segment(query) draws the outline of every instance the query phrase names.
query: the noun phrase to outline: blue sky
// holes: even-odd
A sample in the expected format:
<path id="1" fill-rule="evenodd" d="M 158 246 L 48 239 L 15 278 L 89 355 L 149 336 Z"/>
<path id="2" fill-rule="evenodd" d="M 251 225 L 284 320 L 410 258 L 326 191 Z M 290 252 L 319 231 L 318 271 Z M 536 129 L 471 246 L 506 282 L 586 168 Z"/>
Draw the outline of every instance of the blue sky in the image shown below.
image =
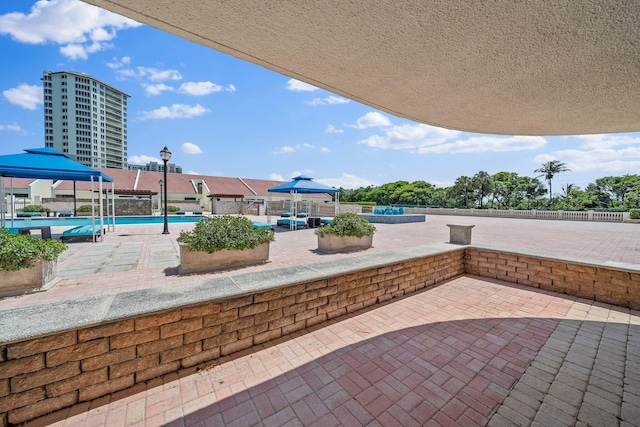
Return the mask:
<path id="1" fill-rule="evenodd" d="M 302 172 L 328 185 L 352 188 L 401 180 L 423 180 L 438 186 L 449 186 L 461 175 L 472 175 L 481 170 L 493 173 L 507 171 L 532 176 L 542 162 L 556 159 L 566 163 L 572 171 L 557 175 L 554 181 L 554 193 L 568 182 L 583 187 L 598 178 L 611 175 L 637 174 L 640 169 L 640 133 L 559 137 L 504 136 L 468 133 L 433 127 L 399 118 L 251 64 L 75 0 L 1 0 L 0 5 L 0 51 L 4 59 L 0 72 L 0 154 L 14 154 L 24 149 L 44 146 L 41 71 L 82 71 L 131 95 L 128 105 L 128 161 L 139 164 L 159 160 L 159 151 L 166 145 L 173 154 L 171 161 L 183 167 L 183 171 L 209 175 L 286 180 Z"/>

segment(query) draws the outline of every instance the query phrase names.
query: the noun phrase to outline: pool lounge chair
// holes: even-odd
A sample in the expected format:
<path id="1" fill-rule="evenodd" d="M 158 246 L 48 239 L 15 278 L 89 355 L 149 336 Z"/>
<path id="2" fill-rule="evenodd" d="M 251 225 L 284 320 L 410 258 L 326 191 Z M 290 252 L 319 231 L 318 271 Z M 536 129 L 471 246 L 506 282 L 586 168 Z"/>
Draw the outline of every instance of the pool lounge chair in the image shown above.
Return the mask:
<path id="1" fill-rule="evenodd" d="M 290 212 L 283 212 L 279 215 L 282 217 L 291 217 L 292 215 L 292 213 Z"/>
<path id="2" fill-rule="evenodd" d="M 18 217 L 39 217 L 43 215 L 39 212 L 17 212 L 16 215 Z"/>
<path id="3" fill-rule="evenodd" d="M 292 219 L 278 219 L 277 221 L 277 225 L 279 226 L 290 227 Z M 297 228 L 306 228 L 307 226 L 307 222 L 303 220 L 295 220 L 295 224 Z"/>
<path id="4" fill-rule="evenodd" d="M 65 211 L 64 212 L 60 212 L 58 213 L 58 217 L 73 217 L 74 215 L 74 213 L 73 212 Z"/>
<path id="5" fill-rule="evenodd" d="M 183 210 L 179 210 L 174 213 L 177 215 L 185 215 L 185 211 Z"/>
<path id="6" fill-rule="evenodd" d="M 298 212 L 296 216 L 299 218 L 304 218 L 309 217 L 310 214 L 307 212 Z"/>
<path id="7" fill-rule="evenodd" d="M 202 215 L 202 211 L 198 210 L 195 210 L 191 213 L 194 215 Z"/>
<path id="8" fill-rule="evenodd" d="M 92 225 L 81 225 L 64 231 L 60 239 L 60 240 L 64 242 L 87 241 L 94 241 L 95 243 L 97 237 L 100 236 L 100 226 L 95 227 L 95 233 Z"/>
<path id="9" fill-rule="evenodd" d="M 256 221 L 253 221 L 253 224 L 254 228 L 259 229 L 273 229 L 273 226 L 270 224 L 260 222 Z"/>
<path id="10" fill-rule="evenodd" d="M 332 223 L 333 219 L 334 218 L 326 217 L 322 217 L 321 219 L 320 217 L 320 222 L 321 226 L 323 225 L 327 225 Z"/>

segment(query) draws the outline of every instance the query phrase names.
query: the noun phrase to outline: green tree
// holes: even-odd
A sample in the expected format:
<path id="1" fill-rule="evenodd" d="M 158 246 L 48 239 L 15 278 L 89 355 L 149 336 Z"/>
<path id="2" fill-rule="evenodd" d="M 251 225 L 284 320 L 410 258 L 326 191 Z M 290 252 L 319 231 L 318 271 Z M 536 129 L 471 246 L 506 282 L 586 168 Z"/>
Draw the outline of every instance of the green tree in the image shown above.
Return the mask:
<path id="1" fill-rule="evenodd" d="M 557 160 L 552 160 L 542 164 L 540 168 L 537 169 L 533 172 L 542 173 L 537 178 L 543 176 L 548 183 L 549 187 L 549 200 L 550 206 L 552 203 L 552 180 L 555 175 L 562 172 L 571 171 L 566 167 L 566 163 L 561 162 Z"/>
<path id="2" fill-rule="evenodd" d="M 492 193 L 494 186 L 493 178 L 488 173 L 484 171 L 480 171 L 473 176 L 472 181 L 474 192 L 476 196 L 479 203 L 479 208 L 482 209 L 484 199 Z"/>
<path id="3" fill-rule="evenodd" d="M 456 201 L 456 207 L 460 207 L 469 208 L 469 198 L 473 199 L 474 197 L 473 191 L 474 187 L 472 178 L 466 176 L 462 176 L 457 178 L 452 188 L 452 195 Z"/>

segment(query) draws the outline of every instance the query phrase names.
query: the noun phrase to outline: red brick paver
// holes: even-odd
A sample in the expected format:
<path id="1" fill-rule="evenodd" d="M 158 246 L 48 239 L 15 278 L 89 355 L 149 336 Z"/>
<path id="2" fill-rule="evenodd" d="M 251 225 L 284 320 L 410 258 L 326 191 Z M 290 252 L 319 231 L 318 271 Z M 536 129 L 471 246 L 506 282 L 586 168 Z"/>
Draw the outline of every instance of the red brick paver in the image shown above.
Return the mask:
<path id="1" fill-rule="evenodd" d="M 103 405 L 75 415 L 69 413 L 59 414 L 65 418 L 52 424 L 58 426 L 101 424 L 129 426 L 166 424 L 192 426 L 221 425 L 256 425 L 273 426 L 296 425 L 365 425 L 375 420 L 380 425 L 426 425 L 430 422 L 459 425 L 484 425 L 503 400 L 573 303 L 575 299 L 491 280 L 462 276 L 441 285 L 335 321 L 329 322 L 215 362 L 208 368 L 183 376 L 151 381 L 146 389 Z"/>

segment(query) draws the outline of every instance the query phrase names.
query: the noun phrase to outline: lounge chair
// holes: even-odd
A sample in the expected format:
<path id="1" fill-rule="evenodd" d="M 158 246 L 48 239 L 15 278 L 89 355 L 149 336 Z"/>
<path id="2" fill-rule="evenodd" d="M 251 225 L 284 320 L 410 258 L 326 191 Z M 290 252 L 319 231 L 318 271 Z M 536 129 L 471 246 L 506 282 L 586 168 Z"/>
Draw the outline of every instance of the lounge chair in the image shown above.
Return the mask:
<path id="1" fill-rule="evenodd" d="M 95 227 L 95 232 L 91 225 L 81 225 L 64 231 L 60 239 L 64 242 L 83 241 L 95 241 L 96 237 L 100 235 L 100 226 Z"/>
<path id="2" fill-rule="evenodd" d="M 177 215 L 185 215 L 185 211 L 183 210 L 179 210 L 174 213 Z"/>
<path id="3" fill-rule="evenodd" d="M 321 226 L 331 224 L 333 220 L 333 218 L 327 217 L 322 217 L 321 219 L 320 217 L 320 222 Z"/>
<path id="4" fill-rule="evenodd" d="M 39 212 L 17 212 L 16 215 L 18 217 L 39 217 L 43 215 Z"/>
<path id="5" fill-rule="evenodd" d="M 299 218 L 304 218 L 309 217 L 309 213 L 305 212 L 300 212 L 295 215 Z"/>
<path id="6" fill-rule="evenodd" d="M 198 210 L 195 210 L 191 213 L 194 215 L 202 215 L 202 211 Z"/>
<path id="7" fill-rule="evenodd" d="M 58 217 L 73 217 L 74 215 L 74 213 L 73 212 L 65 211 L 63 212 L 59 212 Z"/>
<path id="8" fill-rule="evenodd" d="M 259 229 L 273 229 L 273 226 L 270 224 L 260 222 L 256 221 L 253 221 L 253 224 L 254 228 Z"/>
<path id="9" fill-rule="evenodd" d="M 292 220 L 290 219 L 278 219 L 276 223 L 279 226 L 283 226 L 290 227 L 290 225 Z M 306 228 L 307 226 L 307 222 L 303 220 L 295 220 L 295 223 L 296 227 L 301 228 Z"/>
<path id="10" fill-rule="evenodd" d="M 279 215 L 282 217 L 291 217 L 292 215 L 292 213 L 290 212 L 283 212 Z"/>

